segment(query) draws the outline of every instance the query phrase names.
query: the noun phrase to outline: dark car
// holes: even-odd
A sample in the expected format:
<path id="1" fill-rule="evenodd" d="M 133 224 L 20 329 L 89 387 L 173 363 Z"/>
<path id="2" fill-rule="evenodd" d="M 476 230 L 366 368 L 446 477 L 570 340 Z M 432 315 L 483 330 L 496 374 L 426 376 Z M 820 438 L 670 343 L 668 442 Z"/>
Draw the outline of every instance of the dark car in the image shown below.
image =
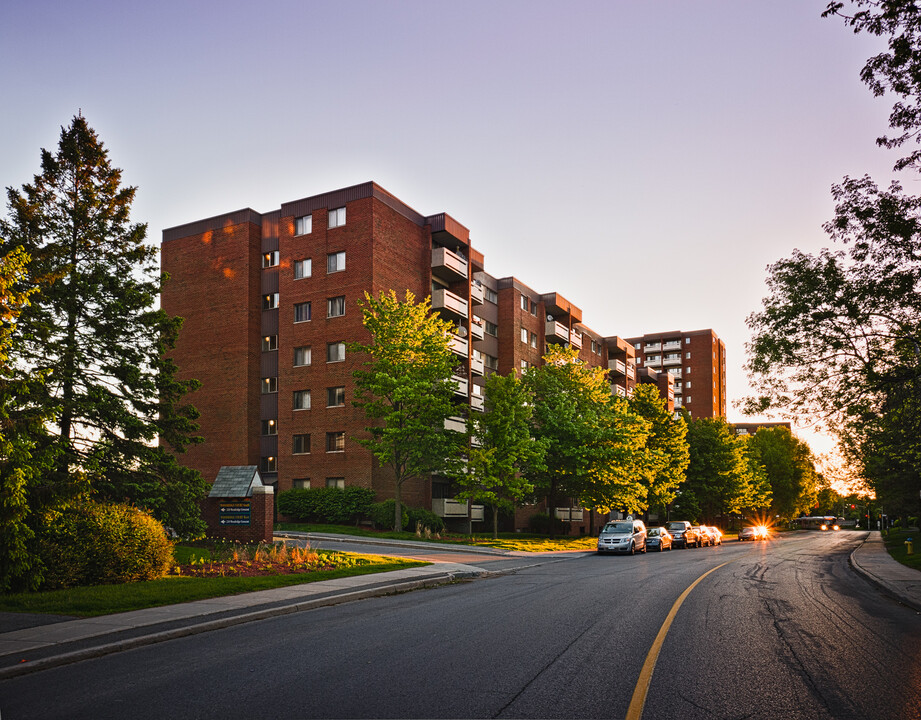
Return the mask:
<path id="1" fill-rule="evenodd" d="M 671 535 L 665 527 L 654 527 L 648 529 L 646 542 L 649 549 L 661 552 L 665 550 L 671 550 L 673 547 L 673 541 Z"/>
<path id="2" fill-rule="evenodd" d="M 700 539 L 698 531 L 687 521 L 670 521 L 665 526 L 666 530 L 671 534 L 674 546 L 684 548 L 700 546 Z"/>

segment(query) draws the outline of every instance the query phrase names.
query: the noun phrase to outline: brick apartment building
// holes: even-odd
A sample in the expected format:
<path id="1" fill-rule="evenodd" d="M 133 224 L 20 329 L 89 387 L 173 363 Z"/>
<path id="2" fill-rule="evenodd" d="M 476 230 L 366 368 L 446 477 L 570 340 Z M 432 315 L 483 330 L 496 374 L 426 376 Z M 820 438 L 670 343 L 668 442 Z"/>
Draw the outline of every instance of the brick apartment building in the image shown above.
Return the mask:
<path id="1" fill-rule="evenodd" d="M 679 331 L 646 334 L 641 337 L 628 339 L 635 349 L 637 368 L 653 371 L 657 376 L 668 375 L 673 379 L 674 408 L 687 408 L 692 418 L 717 417 L 726 418 L 726 368 L 725 345 L 712 329 L 691 331 Z"/>
<path id="2" fill-rule="evenodd" d="M 181 460 L 213 481 L 222 465 L 258 465 L 264 482 L 281 492 L 291 488 L 356 485 L 373 488 L 381 498 L 392 496 L 392 478 L 354 438 L 363 435 L 367 421 L 362 411 L 352 406 L 352 374 L 362 360 L 346 352 L 347 341 L 369 341 L 358 304 L 367 292 L 373 295 L 394 289 L 401 298 L 408 289 L 420 299 L 431 294 L 433 308 L 457 327 L 450 346 L 457 355 L 457 415 L 445 424 L 461 431 L 465 414 L 483 410 L 485 374 L 496 371 L 504 374 L 539 364 L 549 342 L 573 345 L 587 364 L 609 368 L 612 392 L 628 396 L 637 382 L 656 382 L 667 397 L 671 378 L 653 378 L 636 367 L 647 356 L 629 340 L 603 336 L 582 324 L 582 310 L 557 293 L 538 293 L 514 277 L 496 278 L 485 272 L 483 255 L 471 246 L 469 230 L 445 213 L 423 216 L 372 182 L 286 203 L 265 215 L 246 209 L 164 230 L 161 267 L 170 276 L 160 300 L 165 311 L 186 319 L 173 356 L 181 376 L 199 378 L 203 387 L 189 398 L 201 413 L 200 426 L 205 443 L 191 448 Z M 437 476 L 404 485 L 403 498 L 409 506 L 429 508 L 446 518 L 483 518 L 483 508 L 452 500 L 450 482 Z M 582 529 L 598 520 L 582 516 L 579 509 L 570 519 Z M 533 507 L 517 514 L 515 527 L 523 527 Z"/>

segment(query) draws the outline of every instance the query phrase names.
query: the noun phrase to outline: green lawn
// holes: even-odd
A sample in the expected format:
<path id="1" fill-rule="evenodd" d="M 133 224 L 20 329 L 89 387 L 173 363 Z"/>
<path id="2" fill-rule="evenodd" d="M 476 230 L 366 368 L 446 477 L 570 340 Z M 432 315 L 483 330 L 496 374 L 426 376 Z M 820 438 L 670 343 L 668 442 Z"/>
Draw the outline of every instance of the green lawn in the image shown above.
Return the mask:
<path id="1" fill-rule="evenodd" d="M 917 570 L 921 570 L 921 533 L 899 531 L 891 530 L 887 536 L 884 534 L 883 539 L 888 551 L 892 557 L 904 565 Z M 910 537 L 913 541 L 913 548 L 914 552 L 911 556 L 907 554 L 907 548 L 904 542 Z"/>
<path id="2" fill-rule="evenodd" d="M 207 578 L 171 576 L 156 580 L 125 584 L 73 588 L 43 592 L 15 594 L 0 596 L 0 611 L 32 613 L 45 613 L 88 617 L 269 589 L 325 580 L 396 570 L 426 565 L 430 563 L 376 556 L 358 556 L 372 561 L 367 565 L 299 574 L 252 577 L 223 577 Z M 188 548 L 180 554 L 193 551 L 201 558 L 202 548 Z"/>

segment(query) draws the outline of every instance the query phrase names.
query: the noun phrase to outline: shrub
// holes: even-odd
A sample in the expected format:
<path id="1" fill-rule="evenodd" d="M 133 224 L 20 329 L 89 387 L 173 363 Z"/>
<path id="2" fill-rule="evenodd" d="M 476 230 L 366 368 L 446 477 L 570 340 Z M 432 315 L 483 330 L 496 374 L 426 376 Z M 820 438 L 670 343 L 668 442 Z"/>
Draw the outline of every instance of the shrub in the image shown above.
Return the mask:
<path id="1" fill-rule="evenodd" d="M 436 514 L 428 510 L 421 508 L 414 508 L 408 510 L 408 526 L 411 531 L 415 531 L 418 522 L 423 528 L 428 527 L 432 532 L 441 533 L 445 528 L 445 524 L 442 518 Z"/>
<path id="2" fill-rule="evenodd" d="M 529 520 L 528 526 L 529 532 L 536 534 L 541 534 L 550 535 L 550 516 L 546 513 L 535 513 Z M 568 534 L 568 529 L 565 522 L 557 518 L 554 518 L 554 529 L 556 534 Z"/>
<path id="3" fill-rule="evenodd" d="M 393 529 L 395 510 L 395 499 L 389 499 L 382 502 L 372 504 L 370 508 L 369 516 L 376 528 L 381 529 Z M 402 528 L 406 528 L 409 522 L 409 518 L 406 506 L 402 505 L 401 509 L 402 513 Z"/>
<path id="4" fill-rule="evenodd" d="M 368 488 L 352 486 L 343 489 L 331 488 L 292 489 L 279 494 L 278 503 L 279 512 L 301 522 L 323 522 L 337 524 L 356 522 L 369 514 L 374 497 L 374 491 Z"/>
<path id="5" fill-rule="evenodd" d="M 86 502 L 62 512 L 43 531 L 38 541 L 39 555 L 45 568 L 43 590 L 80 585 L 117 584 L 158 578 L 166 574 L 171 565 L 173 548 L 162 525 L 149 514 L 129 505 Z"/>

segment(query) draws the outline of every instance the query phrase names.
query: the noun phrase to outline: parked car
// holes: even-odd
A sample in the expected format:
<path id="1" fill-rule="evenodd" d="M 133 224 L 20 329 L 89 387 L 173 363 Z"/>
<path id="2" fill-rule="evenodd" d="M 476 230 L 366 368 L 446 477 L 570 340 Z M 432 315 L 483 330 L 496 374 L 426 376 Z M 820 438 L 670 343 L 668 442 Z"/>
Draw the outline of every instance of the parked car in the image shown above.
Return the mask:
<path id="1" fill-rule="evenodd" d="M 767 539 L 765 529 L 760 526 L 745 526 L 739 531 L 738 538 L 739 541 Z"/>
<path id="2" fill-rule="evenodd" d="M 637 552 L 647 552 L 647 533 L 644 523 L 638 520 L 610 521 L 603 527 L 599 536 L 596 550 L 600 554 L 608 552 L 630 554 Z"/>
<path id="3" fill-rule="evenodd" d="M 675 546 L 683 548 L 700 546 L 700 539 L 697 530 L 687 521 L 671 521 L 666 524 L 667 531 L 672 535 L 673 543 Z"/>
<path id="4" fill-rule="evenodd" d="M 712 540 L 707 526 L 700 525 L 695 527 L 699 537 L 699 546 L 708 546 L 712 545 Z"/>
<path id="5" fill-rule="evenodd" d="M 673 549 L 673 541 L 672 536 L 665 527 L 654 527 L 647 530 L 647 545 L 649 549 L 656 550 L 660 552 Z"/>
<path id="6" fill-rule="evenodd" d="M 707 526 L 711 536 L 711 543 L 714 545 L 722 545 L 722 534 L 720 530 L 714 526 Z"/>

